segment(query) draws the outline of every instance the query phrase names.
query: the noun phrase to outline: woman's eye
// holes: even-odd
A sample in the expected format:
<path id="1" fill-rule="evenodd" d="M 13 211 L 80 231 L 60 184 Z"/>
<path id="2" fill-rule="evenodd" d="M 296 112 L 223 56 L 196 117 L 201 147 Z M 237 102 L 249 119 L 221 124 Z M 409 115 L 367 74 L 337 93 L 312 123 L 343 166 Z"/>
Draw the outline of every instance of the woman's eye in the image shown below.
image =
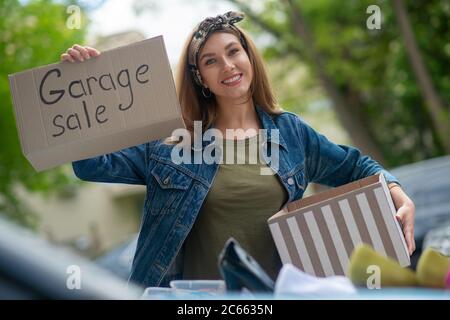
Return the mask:
<path id="1" fill-rule="evenodd" d="M 238 52 L 240 50 L 236 48 L 233 49 L 232 50 L 231 49 L 230 54 L 234 54 Z"/>
<path id="2" fill-rule="evenodd" d="M 209 65 L 213 63 L 214 63 L 215 59 L 208 59 L 205 63 L 205 65 Z"/>

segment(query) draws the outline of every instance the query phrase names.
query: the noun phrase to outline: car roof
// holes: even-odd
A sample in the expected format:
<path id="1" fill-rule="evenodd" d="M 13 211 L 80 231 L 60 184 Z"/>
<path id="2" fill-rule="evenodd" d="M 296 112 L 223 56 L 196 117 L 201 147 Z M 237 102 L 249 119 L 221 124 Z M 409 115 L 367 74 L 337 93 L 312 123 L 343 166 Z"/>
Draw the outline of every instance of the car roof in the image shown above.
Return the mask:
<path id="1" fill-rule="evenodd" d="M 76 299 L 138 299 L 142 293 L 142 289 L 119 278 L 100 268 L 90 261 L 63 247 L 57 247 L 30 231 L 20 227 L 0 218 L 0 298 L 7 299 L 23 298 Z M 78 270 L 80 283 L 80 288 L 68 286 L 70 276 L 74 274 L 72 270 Z"/>
<path id="2" fill-rule="evenodd" d="M 389 170 L 392 174 L 398 178 L 404 190 L 413 201 L 416 209 L 415 220 L 416 218 L 415 229 L 416 238 L 423 238 L 426 232 L 431 229 L 450 222 L 450 156 L 443 156 L 406 165 Z"/>

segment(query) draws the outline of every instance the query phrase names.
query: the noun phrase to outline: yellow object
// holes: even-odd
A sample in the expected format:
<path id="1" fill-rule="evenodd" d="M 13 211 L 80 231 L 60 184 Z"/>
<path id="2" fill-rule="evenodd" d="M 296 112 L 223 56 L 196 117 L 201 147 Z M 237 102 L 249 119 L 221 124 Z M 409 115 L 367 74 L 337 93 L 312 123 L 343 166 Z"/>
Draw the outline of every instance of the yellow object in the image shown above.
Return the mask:
<path id="1" fill-rule="evenodd" d="M 450 258 L 443 255 L 437 251 L 428 247 L 422 254 L 418 262 L 417 269 L 417 278 L 420 285 L 425 287 L 440 288 L 446 288 L 446 279 L 447 275 L 450 271 Z"/>
<path id="2" fill-rule="evenodd" d="M 355 285 L 367 286 L 370 280 L 378 275 L 374 273 L 374 270 L 379 270 L 378 274 L 380 278 L 379 283 L 381 288 L 387 287 L 415 286 L 418 284 L 415 272 L 408 268 L 401 267 L 395 260 L 385 257 L 377 252 L 370 246 L 366 244 L 361 244 L 354 248 L 349 263 L 348 276 Z"/>

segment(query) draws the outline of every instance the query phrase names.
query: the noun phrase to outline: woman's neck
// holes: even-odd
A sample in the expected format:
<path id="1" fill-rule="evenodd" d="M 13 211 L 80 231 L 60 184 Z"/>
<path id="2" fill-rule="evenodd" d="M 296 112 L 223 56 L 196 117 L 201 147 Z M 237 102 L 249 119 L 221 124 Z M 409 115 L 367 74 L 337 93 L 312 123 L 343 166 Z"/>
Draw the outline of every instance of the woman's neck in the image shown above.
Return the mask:
<path id="1" fill-rule="evenodd" d="M 256 134 L 260 128 L 260 122 L 256 111 L 252 99 L 241 103 L 225 103 L 218 101 L 218 108 L 217 117 L 215 123 L 216 128 L 222 131 L 223 136 L 226 137 L 226 129 L 230 129 L 235 130 L 233 138 L 242 139 Z M 246 133 L 244 132 L 252 128 L 254 131 L 249 131 Z M 236 130 L 245 131 L 240 133 L 236 131 Z"/>

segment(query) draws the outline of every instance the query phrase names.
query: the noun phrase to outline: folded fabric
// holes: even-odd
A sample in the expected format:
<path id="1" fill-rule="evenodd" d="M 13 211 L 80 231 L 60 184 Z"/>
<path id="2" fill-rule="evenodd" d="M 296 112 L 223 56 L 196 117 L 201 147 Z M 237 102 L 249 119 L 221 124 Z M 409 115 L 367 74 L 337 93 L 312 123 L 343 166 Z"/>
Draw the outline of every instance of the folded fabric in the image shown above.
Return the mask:
<path id="1" fill-rule="evenodd" d="M 381 288 L 390 287 L 413 287 L 417 286 L 417 278 L 415 272 L 411 269 L 406 267 L 402 267 L 397 261 L 382 254 L 374 250 L 372 246 L 365 244 L 359 244 L 353 250 L 349 260 L 348 276 L 353 283 L 358 286 L 367 287 L 368 283 L 368 279 L 372 276 L 372 272 L 368 272 L 369 267 L 379 267 L 379 284 Z"/>
<path id="2" fill-rule="evenodd" d="M 352 294 L 356 293 L 356 288 L 349 279 L 343 276 L 332 276 L 324 278 L 321 278 L 310 275 L 302 271 L 291 264 L 285 264 L 282 268 L 277 278 L 275 285 L 275 295 L 294 295 L 317 296 L 333 296 L 345 294 Z"/>

